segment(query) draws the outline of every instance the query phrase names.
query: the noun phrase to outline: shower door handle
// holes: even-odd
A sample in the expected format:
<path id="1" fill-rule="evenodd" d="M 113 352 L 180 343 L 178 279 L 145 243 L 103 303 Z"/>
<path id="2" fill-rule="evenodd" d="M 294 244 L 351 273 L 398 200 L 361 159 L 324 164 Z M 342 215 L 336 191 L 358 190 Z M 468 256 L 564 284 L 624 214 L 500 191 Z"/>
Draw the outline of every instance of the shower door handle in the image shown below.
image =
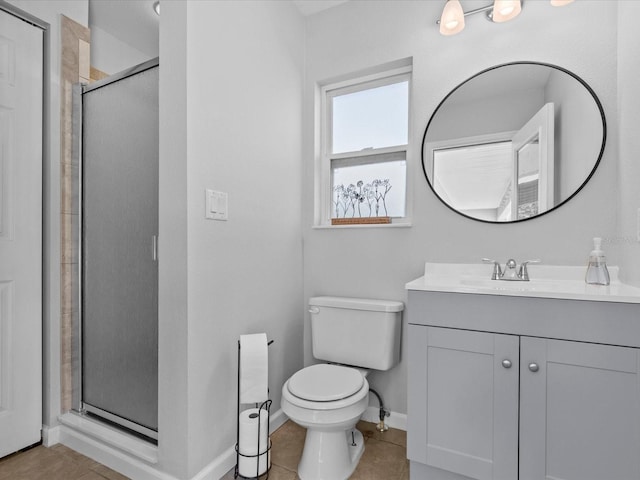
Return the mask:
<path id="1" fill-rule="evenodd" d="M 152 259 L 153 261 L 157 261 L 158 257 L 158 239 L 157 235 L 153 235 L 152 238 Z"/>

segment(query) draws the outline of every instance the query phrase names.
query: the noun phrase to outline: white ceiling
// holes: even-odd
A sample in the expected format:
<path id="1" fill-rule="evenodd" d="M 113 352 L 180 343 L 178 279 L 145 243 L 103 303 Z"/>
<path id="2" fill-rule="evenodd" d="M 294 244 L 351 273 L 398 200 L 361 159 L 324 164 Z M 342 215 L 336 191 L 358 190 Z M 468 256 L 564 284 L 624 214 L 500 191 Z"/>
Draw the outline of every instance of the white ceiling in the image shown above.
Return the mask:
<path id="1" fill-rule="evenodd" d="M 293 0 L 293 2 L 302 14 L 303 15 L 308 16 L 344 3 L 349 0 Z"/>
<path id="2" fill-rule="evenodd" d="M 159 20 L 152 7 L 155 0 L 89 0 L 89 27 L 97 27 L 151 57 L 158 56 L 159 30 Z M 302 15 L 308 16 L 344 3 L 349 0 L 290 0 L 296 6 Z"/>
<path id="3" fill-rule="evenodd" d="M 157 56 L 159 48 L 159 19 L 153 9 L 154 0 L 89 0 L 89 28 L 97 27 L 151 57 Z"/>
<path id="4" fill-rule="evenodd" d="M 538 65 L 522 64 L 516 67 L 498 68 L 474 77 L 473 81 L 463 84 L 447 100 L 447 104 L 464 104 L 513 92 L 523 92 L 529 90 L 535 90 L 544 91 L 553 68 L 542 68 Z"/>
<path id="5" fill-rule="evenodd" d="M 435 185 L 437 193 L 442 197 L 446 197 L 447 203 L 461 210 L 490 209 L 498 208 L 509 186 L 513 172 L 513 164 L 511 146 L 511 142 L 502 142 L 470 147 L 465 147 L 442 150 L 437 152 L 435 167 Z"/>

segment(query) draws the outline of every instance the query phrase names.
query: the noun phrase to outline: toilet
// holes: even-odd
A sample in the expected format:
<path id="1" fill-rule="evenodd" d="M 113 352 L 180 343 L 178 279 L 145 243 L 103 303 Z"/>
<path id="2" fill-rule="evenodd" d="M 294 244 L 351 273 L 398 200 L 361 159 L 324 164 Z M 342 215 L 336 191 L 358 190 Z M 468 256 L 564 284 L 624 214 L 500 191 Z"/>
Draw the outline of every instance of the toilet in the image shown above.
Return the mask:
<path id="1" fill-rule="evenodd" d="M 283 411 L 291 420 L 307 429 L 305 444 L 298 468 L 298 475 L 301 480 L 346 480 L 354 471 L 364 450 L 363 435 L 354 427 L 369 405 L 369 385 L 367 380 L 368 370 L 388 370 L 399 362 L 402 302 L 370 299 L 323 296 L 310 298 L 309 303 L 313 357 L 324 362 L 306 367 L 292 375 L 283 385 L 281 405 Z"/>

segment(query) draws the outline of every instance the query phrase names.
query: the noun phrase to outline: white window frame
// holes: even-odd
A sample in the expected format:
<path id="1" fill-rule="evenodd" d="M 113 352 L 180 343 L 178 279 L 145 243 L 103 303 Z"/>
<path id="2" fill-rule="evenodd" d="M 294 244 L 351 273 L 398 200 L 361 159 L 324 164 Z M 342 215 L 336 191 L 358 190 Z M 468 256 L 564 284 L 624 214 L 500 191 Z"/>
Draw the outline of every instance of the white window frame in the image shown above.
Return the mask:
<path id="1" fill-rule="evenodd" d="M 410 150 L 411 140 L 411 104 L 412 66 L 408 65 L 364 76 L 320 86 L 319 91 L 320 116 L 319 120 L 320 130 L 319 153 L 316 157 L 315 194 L 315 217 L 314 228 L 363 228 L 372 227 L 376 228 L 394 226 L 411 226 L 410 178 L 413 168 L 412 155 Z M 380 162 L 388 161 L 400 153 L 404 153 L 406 163 L 405 196 L 405 217 L 392 217 L 392 224 L 344 225 L 331 225 L 332 201 L 333 197 L 332 186 L 332 161 L 340 161 L 344 165 L 359 165 L 367 163 L 376 163 L 370 160 L 374 157 L 378 157 Z M 381 148 L 371 148 L 359 151 L 331 154 L 332 138 L 332 98 L 338 96 L 402 82 L 408 81 L 409 90 L 408 101 L 408 121 L 407 144 Z"/>

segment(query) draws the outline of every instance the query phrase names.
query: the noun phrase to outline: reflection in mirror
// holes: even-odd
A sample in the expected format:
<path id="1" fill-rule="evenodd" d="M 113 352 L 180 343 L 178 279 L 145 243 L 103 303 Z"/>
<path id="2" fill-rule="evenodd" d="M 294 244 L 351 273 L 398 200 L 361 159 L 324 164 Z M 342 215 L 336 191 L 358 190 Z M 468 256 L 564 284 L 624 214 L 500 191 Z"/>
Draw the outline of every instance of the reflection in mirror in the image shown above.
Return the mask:
<path id="1" fill-rule="evenodd" d="M 508 222 L 528 219 L 551 210 L 569 199 L 584 185 L 595 169 L 604 149 L 606 126 L 602 107 L 592 91 L 584 82 L 568 71 L 550 65 L 522 62 L 496 67 L 482 72 L 457 87 L 440 104 L 429 121 L 423 140 L 423 167 L 429 183 L 439 198 L 452 209 L 468 217 L 489 222 Z"/>
<path id="2" fill-rule="evenodd" d="M 539 137 L 537 135 L 517 150 L 516 154 L 517 188 L 517 207 L 511 218 L 522 219 L 537 215 L 540 209 L 544 209 L 545 205 L 540 205 L 541 196 L 539 194 L 539 188 L 546 183 L 541 178 L 541 173 L 539 157 L 540 151 Z"/>

